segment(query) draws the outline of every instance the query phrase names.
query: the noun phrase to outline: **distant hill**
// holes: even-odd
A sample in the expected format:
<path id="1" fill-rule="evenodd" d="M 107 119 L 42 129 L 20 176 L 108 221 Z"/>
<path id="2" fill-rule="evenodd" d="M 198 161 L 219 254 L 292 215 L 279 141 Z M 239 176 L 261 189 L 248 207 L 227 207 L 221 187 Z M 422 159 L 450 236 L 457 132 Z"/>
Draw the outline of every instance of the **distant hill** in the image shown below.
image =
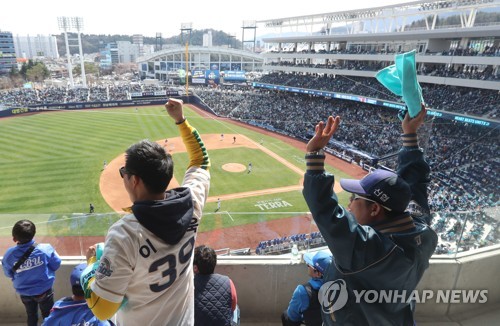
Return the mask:
<path id="1" fill-rule="evenodd" d="M 132 42 L 132 35 L 106 35 L 102 34 L 98 35 L 92 34 L 82 34 L 82 43 L 83 53 L 86 54 L 96 53 L 110 43 L 118 41 L 128 41 Z M 233 48 L 242 48 L 242 43 L 234 37 L 222 31 L 218 31 L 211 29 L 205 29 L 203 30 L 193 30 L 191 33 L 190 44 L 199 46 L 203 45 L 203 35 L 209 31 L 212 31 L 212 44 L 215 46 L 229 46 Z M 181 43 L 181 35 L 179 35 L 161 39 L 161 45 L 176 44 L 185 44 L 187 35 L 185 36 Z M 66 51 L 64 36 L 62 33 L 56 36 L 59 54 L 65 57 Z M 156 45 L 156 37 L 144 37 L 144 45 Z M 71 54 L 75 54 L 79 52 L 77 47 L 70 47 Z M 68 33 L 69 38 L 76 38 L 76 34 Z"/>

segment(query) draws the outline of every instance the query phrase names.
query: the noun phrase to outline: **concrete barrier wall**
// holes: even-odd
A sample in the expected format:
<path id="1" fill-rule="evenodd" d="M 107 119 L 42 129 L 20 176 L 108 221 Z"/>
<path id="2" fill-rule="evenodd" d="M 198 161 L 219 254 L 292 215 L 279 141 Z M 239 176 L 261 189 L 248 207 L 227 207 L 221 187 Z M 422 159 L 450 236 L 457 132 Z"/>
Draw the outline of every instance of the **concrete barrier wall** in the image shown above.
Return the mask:
<path id="1" fill-rule="evenodd" d="M 488 301 L 484 303 L 436 303 L 436 298 L 431 299 L 422 304 L 418 304 L 416 308 L 416 319 L 421 322 L 428 321 L 453 321 L 462 319 L 466 316 L 473 316 L 497 308 L 500 303 L 500 285 L 498 274 L 500 270 L 500 246 L 496 246 L 474 252 L 460 255 L 455 258 L 433 258 L 430 265 L 418 287 L 419 292 L 426 290 L 488 290 Z M 240 261 L 225 261 L 220 259 L 216 272 L 229 275 L 232 279 L 237 289 L 242 321 L 249 322 L 280 322 L 280 314 L 287 306 L 294 290 L 297 285 L 307 281 L 307 269 L 305 264 L 293 264 L 283 260 L 255 261 L 248 261 L 240 266 Z"/>
<path id="2" fill-rule="evenodd" d="M 487 303 L 436 303 L 435 298 L 417 305 L 416 312 L 417 321 L 454 321 L 470 316 L 474 316 L 495 308 L 500 302 L 500 284 L 498 276 L 500 269 L 500 246 L 493 246 L 482 250 L 460 255 L 455 258 L 432 258 L 430 267 L 419 285 L 418 290 L 488 290 Z M 308 280 L 307 269 L 304 263 L 291 263 L 288 258 L 258 257 L 220 257 L 216 272 L 228 275 L 234 282 L 237 290 L 242 322 L 280 323 L 280 314 L 285 309 L 296 286 Z M 10 279 L 0 276 L 0 288 L 2 292 L 0 299 L 0 320 L 4 322 L 25 321 L 24 307 L 13 289 Z M 65 257 L 63 264 L 57 273 L 57 278 L 55 286 L 55 299 L 72 294 L 69 282 L 69 275 L 74 266 L 81 262 L 81 258 L 75 258 Z"/>

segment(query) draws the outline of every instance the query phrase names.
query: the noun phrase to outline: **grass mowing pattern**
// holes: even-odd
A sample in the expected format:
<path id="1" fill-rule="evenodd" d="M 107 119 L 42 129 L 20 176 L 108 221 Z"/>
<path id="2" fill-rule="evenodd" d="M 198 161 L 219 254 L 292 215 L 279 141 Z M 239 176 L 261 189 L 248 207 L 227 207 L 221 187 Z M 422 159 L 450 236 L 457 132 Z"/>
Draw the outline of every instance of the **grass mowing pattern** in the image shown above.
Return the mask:
<path id="1" fill-rule="evenodd" d="M 89 203 L 93 203 L 97 211 L 104 212 L 111 211 L 101 196 L 99 189 L 99 179 L 104 159 L 108 162 L 121 153 L 129 146 L 140 139 L 147 138 L 154 140 L 174 136 L 177 131 L 176 127 L 159 106 L 140 110 L 137 114 L 131 109 L 122 109 L 90 111 L 57 112 L 5 119 L 0 122 L 3 137 L 0 141 L 0 151 L 5 154 L 0 157 L 0 162 L 4 177 L 0 182 L 0 213 L 54 213 L 87 212 Z"/>
<path id="2" fill-rule="evenodd" d="M 89 203 L 93 203 L 97 213 L 109 213 L 111 210 L 100 194 L 99 181 L 104 159 L 108 162 L 124 152 L 132 144 L 144 138 L 156 140 L 178 136 L 177 126 L 170 119 L 162 106 L 141 107 L 137 113 L 135 108 L 44 113 L 0 120 L 1 137 L 0 142 L 2 177 L 0 181 L 0 228 L 9 233 L 14 222 L 22 218 L 31 218 L 36 223 L 54 223 L 58 221 L 66 225 L 59 234 L 96 234 L 92 223 L 78 223 L 73 221 L 76 215 L 70 213 L 87 212 Z M 298 184 L 300 176 L 259 150 L 235 148 L 209 151 L 212 162 L 212 181 L 210 196 Z M 277 139 L 235 125 L 201 117 L 186 107 L 185 115 L 201 134 L 212 133 L 234 133 L 243 134 L 257 142 L 263 141 L 263 145 L 303 170 L 305 166 L 302 152 Z M 222 211 L 257 211 L 255 203 L 271 198 L 285 198 L 293 204 L 291 211 L 308 211 L 300 191 L 289 193 L 239 199 L 223 202 Z M 246 166 L 250 161 L 253 165 L 252 173 L 229 173 L 221 169 L 222 164 L 231 162 L 240 163 Z M 182 153 L 174 154 L 176 178 L 181 181 L 187 162 L 187 155 Z M 260 216 L 255 220 L 249 217 L 217 227 L 259 222 L 264 217 Z M 214 212 L 216 203 L 207 203 L 205 212 Z M 202 230 L 214 229 L 206 219 L 202 224 Z M 335 171 L 336 177 L 350 177 L 338 171 Z M 346 196 L 340 194 L 340 202 L 346 202 Z M 74 231 L 75 225 L 86 230 Z M 287 217 L 277 214 L 275 218 Z M 105 226 L 100 222 L 95 225 Z"/>
<path id="3" fill-rule="evenodd" d="M 287 186 L 298 185 L 300 180 L 301 176 L 291 170 L 259 149 L 254 149 L 239 147 L 238 148 L 210 150 L 209 152 L 211 163 L 210 173 L 212 181 L 209 196 L 215 196 L 271 188 Z M 247 173 L 247 170 L 240 172 L 229 172 L 223 169 L 222 165 L 228 163 L 238 163 L 247 166 L 250 161 L 253 167 L 251 173 Z M 173 154 L 174 161 L 177 166 L 187 166 L 187 153 Z M 175 176 L 177 180 L 182 180 L 184 171 L 181 169 L 174 169 Z"/>

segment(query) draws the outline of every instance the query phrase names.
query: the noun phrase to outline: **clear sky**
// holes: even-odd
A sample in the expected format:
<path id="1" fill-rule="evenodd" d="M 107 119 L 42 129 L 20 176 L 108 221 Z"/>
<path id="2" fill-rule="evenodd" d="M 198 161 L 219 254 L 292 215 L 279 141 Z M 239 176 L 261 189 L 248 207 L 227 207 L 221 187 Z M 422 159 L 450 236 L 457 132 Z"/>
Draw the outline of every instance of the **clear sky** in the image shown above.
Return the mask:
<path id="1" fill-rule="evenodd" d="M 154 37 L 158 31 L 164 38 L 180 34 L 181 23 L 192 23 L 192 29 L 200 29 L 211 28 L 229 33 L 241 40 L 242 32 L 242 21 L 247 20 L 261 20 L 332 12 L 409 2 L 409 0 L 320 0 L 253 0 L 249 1 L 233 0 L 220 0 L 204 1 L 196 0 L 176 1 L 158 0 L 140 1 L 88 0 L 82 1 L 52 0 L 26 0 L 22 1 L 4 0 L 0 6 L 0 30 L 11 32 L 15 35 L 60 34 L 57 18 L 61 16 L 72 17 L 78 16 L 83 18 L 84 26 L 83 34 L 121 34 L 125 35 L 140 34 L 150 37 Z M 262 34 L 264 30 L 258 30 L 256 34 Z"/>

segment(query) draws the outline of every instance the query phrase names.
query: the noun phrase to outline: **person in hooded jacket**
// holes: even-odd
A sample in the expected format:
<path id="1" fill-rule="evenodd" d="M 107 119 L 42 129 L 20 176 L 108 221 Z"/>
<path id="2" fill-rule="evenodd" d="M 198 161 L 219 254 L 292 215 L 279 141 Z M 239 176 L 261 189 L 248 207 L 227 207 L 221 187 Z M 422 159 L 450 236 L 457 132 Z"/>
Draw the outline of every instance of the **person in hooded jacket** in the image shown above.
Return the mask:
<path id="1" fill-rule="evenodd" d="M 111 226 L 106 236 L 102 256 L 96 257 L 96 246 L 91 246 L 87 252 L 87 268 L 82 275 L 82 285 L 87 303 L 96 317 L 102 320 L 109 319 L 116 313 L 117 325 L 194 325 L 194 316 L 193 251 L 202 212 L 209 191 L 210 175 L 208 171 L 210 162 L 207 151 L 197 130 L 189 124 L 183 113 L 182 101 L 170 98 L 165 106 L 168 113 L 178 127 L 189 157 L 189 164 L 180 187 L 166 191 L 173 174 L 173 158 L 157 143 L 144 140 L 133 145 L 126 150 L 125 165 L 119 171 L 125 188 L 132 202 L 131 213 L 125 216 Z"/>

